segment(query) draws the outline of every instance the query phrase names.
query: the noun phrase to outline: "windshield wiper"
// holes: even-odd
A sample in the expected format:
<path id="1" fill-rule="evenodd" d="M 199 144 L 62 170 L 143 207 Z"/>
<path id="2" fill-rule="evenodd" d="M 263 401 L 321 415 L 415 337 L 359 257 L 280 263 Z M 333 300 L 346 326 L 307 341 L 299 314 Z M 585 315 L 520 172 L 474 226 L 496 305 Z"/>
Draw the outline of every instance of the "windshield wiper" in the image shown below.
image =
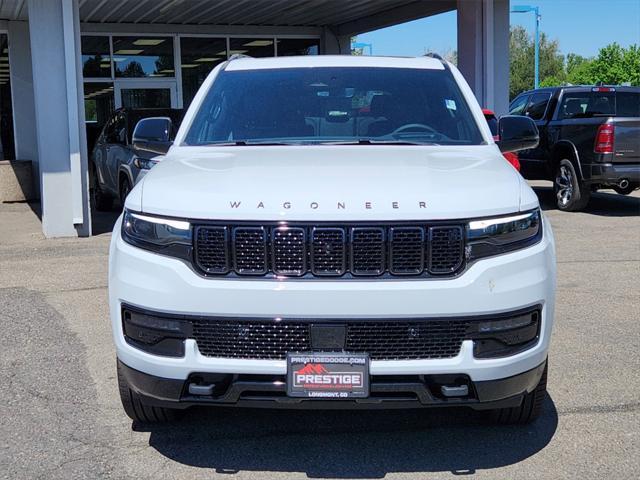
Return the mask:
<path id="1" fill-rule="evenodd" d="M 339 141 L 317 142 L 317 144 L 328 145 L 415 145 L 419 146 L 428 145 L 432 145 L 430 146 L 438 145 L 437 143 L 429 142 L 415 142 L 404 140 L 395 140 L 391 139 L 387 140 L 365 139 L 357 139 L 359 140 L 345 141 Z"/>
<path id="2" fill-rule="evenodd" d="M 218 142 L 201 143 L 196 146 L 271 146 L 294 145 L 301 145 L 301 143 L 295 142 L 291 142 L 255 141 L 237 140 L 238 141 Z"/>

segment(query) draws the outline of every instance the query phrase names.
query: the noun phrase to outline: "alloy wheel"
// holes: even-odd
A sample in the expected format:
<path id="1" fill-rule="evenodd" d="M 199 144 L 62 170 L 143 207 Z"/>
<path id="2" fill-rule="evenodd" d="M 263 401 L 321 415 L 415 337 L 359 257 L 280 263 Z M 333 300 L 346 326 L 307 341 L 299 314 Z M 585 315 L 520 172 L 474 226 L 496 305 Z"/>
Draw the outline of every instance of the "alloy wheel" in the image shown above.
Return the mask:
<path id="1" fill-rule="evenodd" d="M 559 169 L 555 179 L 556 189 L 556 194 L 558 201 L 562 206 L 566 206 L 571 202 L 573 195 L 573 177 L 572 173 L 568 167 L 562 164 Z"/>

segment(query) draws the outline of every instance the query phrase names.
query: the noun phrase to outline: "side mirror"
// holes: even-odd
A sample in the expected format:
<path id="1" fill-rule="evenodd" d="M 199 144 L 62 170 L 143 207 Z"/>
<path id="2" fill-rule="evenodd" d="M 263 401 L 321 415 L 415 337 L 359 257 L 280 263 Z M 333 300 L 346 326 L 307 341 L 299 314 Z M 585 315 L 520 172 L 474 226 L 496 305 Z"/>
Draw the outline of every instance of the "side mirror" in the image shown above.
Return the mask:
<path id="1" fill-rule="evenodd" d="M 136 125 L 133 132 L 132 141 L 134 149 L 146 151 L 161 155 L 166 154 L 173 142 L 173 127 L 172 120 L 167 117 L 152 117 L 141 119 Z"/>
<path id="2" fill-rule="evenodd" d="M 499 138 L 496 142 L 501 152 L 512 152 L 530 149 L 537 147 L 539 140 L 539 133 L 536 125 L 533 120 L 528 117 L 522 116 L 502 116 L 498 122 L 498 132 Z"/>

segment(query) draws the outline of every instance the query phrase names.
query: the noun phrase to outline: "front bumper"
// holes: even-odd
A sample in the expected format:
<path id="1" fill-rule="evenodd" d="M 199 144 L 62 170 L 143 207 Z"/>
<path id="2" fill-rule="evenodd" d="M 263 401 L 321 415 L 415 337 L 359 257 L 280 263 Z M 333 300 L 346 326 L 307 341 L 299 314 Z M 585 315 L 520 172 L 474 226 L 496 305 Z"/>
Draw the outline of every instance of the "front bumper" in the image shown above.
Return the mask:
<path id="1" fill-rule="evenodd" d="M 123 304 L 164 313 L 181 315 L 312 318 L 322 319 L 349 318 L 389 319 L 491 315 L 539 305 L 541 309 L 540 332 L 537 343 L 527 350 L 508 357 L 480 359 L 473 356 L 473 341 L 466 339 L 456 357 L 421 360 L 372 360 L 370 366 L 371 377 L 417 375 L 465 375 L 474 383 L 508 378 L 533 370 L 545 362 L 553 323 L 555 290 L 555 249 L 549 223 L 544 219 L 544 234 L 541 242 L 529 248 L 476 262 L 457 278 L 418 280 L 365 280 L 359 281 L 315 280 L 213 279 L 199 276 L 183 261 L 148 252 L 125 243 L 120 236 L 120 221 L 115 225 L 110 254 L 109 297 L 113 333 L 118 359 L 131 369 L 156 377 L 184 382 L 193 373 L 282 376 L 286 373 L 286 360 L 263 360 L 207 357 L 201 354 L 194 339 L 185 340 L 185 355 L 180 358 L 163 357 L 144 352 L 125 342 L 120 311 Z"/>
<path id="2" fill-rule="evenodd" d="M 140 372 L 119 362 L 119 369 L 130 388 L 143 398 L 144 404 L 162 407 L 185 408 L 198 405 L 205 406 L 232 406 L 258 408 L 301 408 L 336 409 L 351 408 L 355 409 L 443 407 L 464 406 L 479 410 L 520 406 L 525 394 L 532 392 L 538 384 L 546 366 L 546 361 L 529 371 L 503 379 L 473 382 L 459 376 L 445 375 L 426 375 L 373 377 L 370 386 L 371 390 L 369 398 L 346 400 L 324 400 L 287 397 L 286 392 L 285 377 L 264 375 L 216 375 L 214 379 L 219 385 L 213 395 L 190 395 L 188 386 L 192 379 L 206 379 L 206 374 L 194 373 L 185 381 L 157 377 Z M 470 391 L 467 396 L 458 398 L 439 395 L 439 387 L 454 380 L 467 382 Z"/>

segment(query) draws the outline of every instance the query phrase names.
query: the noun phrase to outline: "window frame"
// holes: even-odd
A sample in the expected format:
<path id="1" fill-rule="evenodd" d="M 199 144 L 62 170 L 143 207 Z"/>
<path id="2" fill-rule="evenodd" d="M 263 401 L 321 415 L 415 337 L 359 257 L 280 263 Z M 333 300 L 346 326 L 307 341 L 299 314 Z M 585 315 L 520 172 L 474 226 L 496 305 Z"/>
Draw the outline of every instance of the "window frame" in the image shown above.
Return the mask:
<path id="1" fill-rule="evenodd" d="M 522 93 L 515 97 L 513 101 L 509 103 L 509 108 L 508 115 L 524 116 L 524 112 L 525 112 L 528 105 L 531 95 L 530 91 L 526 93 Z M 522 113 L 512 113 L 512 105 L 521 98 L 525 98 L 524 105 L 523 110 L 522 108 Z"/>
<path id="2" fill-rule="evenodd" d="M 527 104 L 524 110 L 523 116 L 526 116 L 530 118 L 535 121 L 545 120 L 544 119 L 547 113 L 552 96 L 551 92 L 545 92 L 532 92 L 529 97 Z M 529 108 L 531 108 L 533 97 L 537 95 L 546 95 L 547 97 L 545 107 L 540 118 L 534 118 L 529 115 Z"/>

